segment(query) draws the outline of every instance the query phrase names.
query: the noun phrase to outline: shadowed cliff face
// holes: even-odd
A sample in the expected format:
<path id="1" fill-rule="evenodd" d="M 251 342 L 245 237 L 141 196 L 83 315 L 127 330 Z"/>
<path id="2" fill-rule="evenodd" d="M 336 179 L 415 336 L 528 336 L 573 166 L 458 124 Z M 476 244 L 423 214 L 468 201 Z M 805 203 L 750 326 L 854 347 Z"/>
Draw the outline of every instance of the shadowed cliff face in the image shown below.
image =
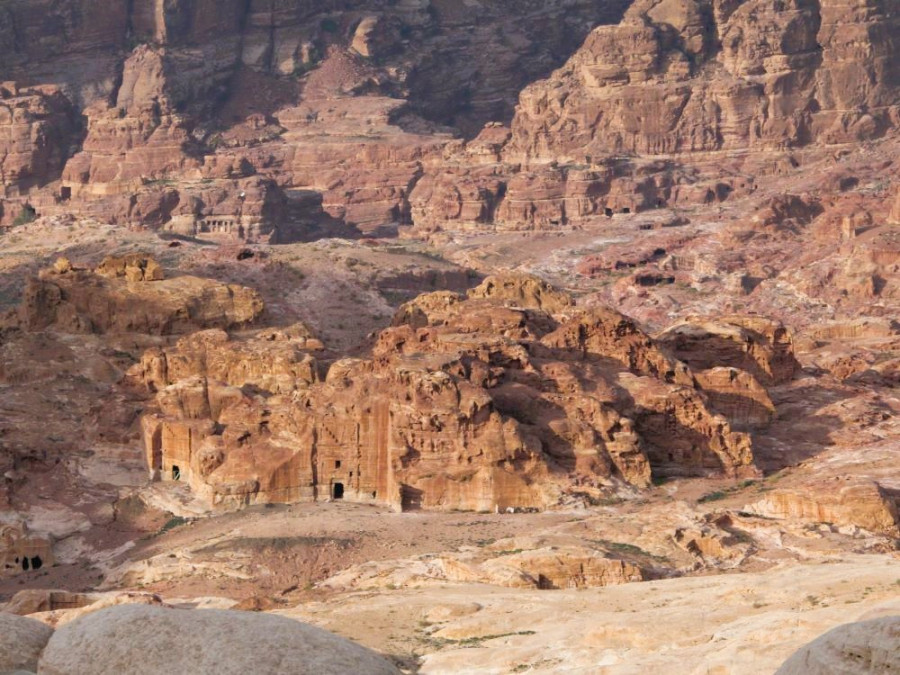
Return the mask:
<path id="1" fill-rule="evenodd" d="M 409 220 L 408 192 L 422 172 L 421 157 L 447 142 L 451 134 L 475 135 L 487 121 L 510 122 L 520 89 L 564 63 L 594 26 L 620 20 L 627 4 L 622 0 L 600 3 L 575 0 L 476 3 L 461 10 L 457 2 L 346 0 L 324 4 L 310 0 L 117 0 L 113 2 L 7 0 L 0 4 L 0 67 L 7 82 L 2 104 L 12 112 L 0 116 L 0 160 L 7 203 L 0 216 L 7 225 L 29 209 L 46 216 L 66 209 L 110 222 L 160 226 L 159 218 L 146 219 L 145 212 L 165 213 L 191 221 L 172 225 L 176 229 L 203 228 L 194 220 L 223 215 L 240 219 L 245 213 L 219 213 L 215 206 L 243 188 L 230 183 L 217 183 L 213 198 L 163 194 L 158 182 L 231 181 L 259 173 L 286 188 L 298 187 L 321 193 L 324 211 L 310 213 L 303 205 L 276 219 L 297 221 L 306 229 L 336 220 L 365 229 Z M 364 175 L 346 177 L 348 165 Z M 338 109 L 327 101 L 341 99 Z"/>
<path id="2" fill-rule="evenodd" d="M 179 104 L 203 107 L 209 96 L 232 94 L 226 84 L 239 65 L 270 75 L 294 77 L 316 67 L 330 46 L 348 47 L 357 53 L 398 70 L 393 75 L 400 94 L 409 96 L 415 110 L 434 120 L 476 130 L 489 120 L 510 121 L 517 94 L 525 85 L 550 73 L 570 56 L 595 25 L 619 21 L 628 3 L 624 0 L 612 0 L 602 3 L 572 0 L 514 2 L 510 0 L 459 7 L 459 3 L 423 0 L 341 0 L 324 4 L 310 0 L 65 0 L 6 0 L 0 4 L 0 64 L 6 77 L 22 84 L 56 84 L 74 101 L 85 106 L 114 92 L 126 53 L 141 43 L 166 48 Z"/>
<path id="3" fill-rule="evenodd" d="M 165 228 L 190 235 L 214 232 L 247 240 L 250 232 L 277 241 L 311 237 L 335 227 L 358 234 L 387 233 L 412 224 L 420 234 L 461 226 L 498 226 L 505 229 L 554 229 L 600 215 L 720 202 L 755 190 L 754 166 L 775 153 L 883 138 L 900 120 L 896 1 L 795 0 L 783 6 L 766 0 L 726 3 L 709 0 L 639 0 L 626 9 L 624 2 L 504 0 L 463 5 L 447 0 L 338 0 L 325 6 L 310 0 L 135 0 L 109 3 L 6 0 L 0 36 L 5 84 L 0 95 L 0 162 L 3 179 L 2 224 L 7 225 L 26 214 L 49 215 L 72 212 L 113 223 Z M 748 161 L 726 178 L 709 152 L 749 152 Z"/>

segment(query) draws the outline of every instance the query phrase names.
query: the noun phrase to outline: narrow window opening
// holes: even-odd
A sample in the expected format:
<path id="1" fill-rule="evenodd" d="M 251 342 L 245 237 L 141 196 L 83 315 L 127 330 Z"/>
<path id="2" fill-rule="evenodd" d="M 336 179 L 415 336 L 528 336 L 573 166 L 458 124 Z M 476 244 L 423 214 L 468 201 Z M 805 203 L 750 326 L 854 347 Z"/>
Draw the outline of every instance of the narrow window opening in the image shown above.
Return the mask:
<path id="1" fill-rule="evenodd" d="M 175 481 L 179 481 L 181 477 L 181 474 L 179 466 L 175 465 L 173 465 L 172 470 L 172 480 Z"/>
<path id="2" fill-rule="evenodd" d="M 29 570 L 29 561 L 27 557 L 23 557 L 22 560 L 22 569 L 25 571 Z"/>
<path id="3" fill-rule="evenodd" d="M 337 469 L 341 468 L 342 462 L 341 460 L 336 460 L 335 463 L 335 468 Z"/>

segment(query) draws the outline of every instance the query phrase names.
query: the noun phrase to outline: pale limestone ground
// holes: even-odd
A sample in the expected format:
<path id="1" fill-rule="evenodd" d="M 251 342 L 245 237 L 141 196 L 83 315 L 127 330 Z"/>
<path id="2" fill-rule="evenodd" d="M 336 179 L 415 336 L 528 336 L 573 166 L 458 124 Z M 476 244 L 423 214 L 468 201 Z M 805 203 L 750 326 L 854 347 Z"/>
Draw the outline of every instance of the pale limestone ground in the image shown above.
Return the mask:
<path id="1" fill-rule="evenodd" d="M 681 578 L 579 591 L 524 591 L 485 586 L 459 585 L 406 590 L 352 593 L 278 613 L 322 626 L 386 653 L 423 655 L 421 674 L 585 673 L 609 675 L 668 673 L 683 675 L 764 675 L 774 672 L 796 649 L 837 625 L 877 616 L 900 614 L 900 560 L 892 555 L 877 556 L 847 556 L 836 562 L 799 565 L 791 562 L 764 573 Z"/>

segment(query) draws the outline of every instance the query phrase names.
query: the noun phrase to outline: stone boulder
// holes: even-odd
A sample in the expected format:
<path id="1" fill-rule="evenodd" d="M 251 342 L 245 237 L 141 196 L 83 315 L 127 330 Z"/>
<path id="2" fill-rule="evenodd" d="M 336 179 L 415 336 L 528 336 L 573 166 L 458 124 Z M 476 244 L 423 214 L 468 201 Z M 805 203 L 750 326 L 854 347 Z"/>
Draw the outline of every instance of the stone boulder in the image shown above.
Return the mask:
<path id="1" fill-rule="evenodd" d="M 223 675 L 253 672 L 270 673 L 315 673 L 319 675 L 345 675 L 349 673 L 364 673 L 372 675 L 395 675 L 400 671 L 378 654 L 321 629 L 284 618 L 262 614 L 217 610 L 182 610 L 130 605 L 110 608 L 84 617 L 57 630 L 44 651 L 37 671 L 42 675 L 168 675 L 172 673 L 219 673 Z"/>
<path id="2" fill-rule="evenodd" d="M 840 626 L 826 633 L 800 649 L 780 667 L 775 675 L 884 675 L 900 672 L 900 616 L 889 616 Z"/>
<path id="3" fill-rule="evenodd" d="M 53 633 L 53 629 L 35 620 L 7 613 L 0 613 L 0 672 L 5 672 L 21 670 L 26 671 L 36 671 L 39 656 Z"/>

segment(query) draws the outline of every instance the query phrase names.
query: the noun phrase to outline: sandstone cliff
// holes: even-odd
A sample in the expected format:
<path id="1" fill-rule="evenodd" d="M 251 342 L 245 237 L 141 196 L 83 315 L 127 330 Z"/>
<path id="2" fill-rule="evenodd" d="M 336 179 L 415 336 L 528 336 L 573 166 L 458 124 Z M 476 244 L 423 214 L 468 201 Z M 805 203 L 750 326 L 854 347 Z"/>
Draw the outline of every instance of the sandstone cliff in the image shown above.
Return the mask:
<path id="1" fill-rule="evenodd" d="M 443 292 L 423 296 L 401 308 L 392 326 L 379 334 L 370 360 L 343 359 L 331 362 L 323 379 L 310 351 L 321 346 L 304 330 L 234 339 L 221 332 L 200 333 L 181 340 L 175 348 L 148 352 L 130 375 L 156 393 L 156 410 L 143 418 L 144 443 L 153 477 L 188 481 L 196 493 L 217 505 L 230 506 L 261 501 L 288 502 L 328 498 L 385 503 L 400 509 L 496 509 L 549 507 L 569 493 L 597 494 L 621 484 L 648 486 L 652 475 L 754 475 L 750 438 L 731 429 L 728 420 L 711 412 L 688 367 L 669 356 L 630 320 L 610 310 L 579 311 L 567 295 L 532 277 L 508 274 L 489 278 L 466 297 Z M 764 389 L 755 396 L 767 401 Z"/>

